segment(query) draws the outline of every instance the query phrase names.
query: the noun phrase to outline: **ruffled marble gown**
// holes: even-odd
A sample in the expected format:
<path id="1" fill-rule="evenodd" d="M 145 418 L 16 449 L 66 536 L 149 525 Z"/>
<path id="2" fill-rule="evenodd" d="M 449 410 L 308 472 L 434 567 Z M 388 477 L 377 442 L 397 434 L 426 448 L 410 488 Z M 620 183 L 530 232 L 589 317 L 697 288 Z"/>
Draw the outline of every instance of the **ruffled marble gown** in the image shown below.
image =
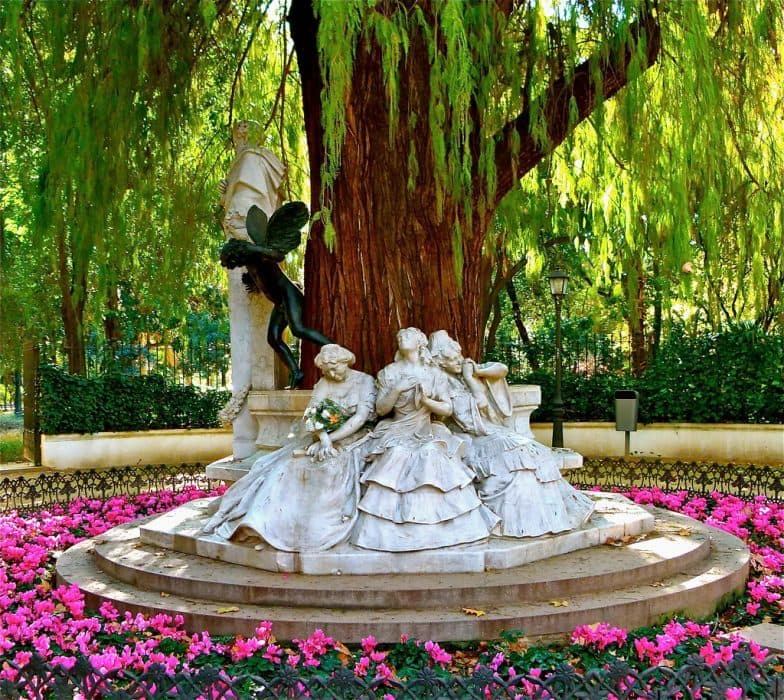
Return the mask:
<path id="1" fill-rule="evenodd" d="M 591 498 L 573 487 L 560 475 L 560 457 L 546 446 L 522 435 L 503 425 L 490 422 L 482 417 L 472 394 L 461 380 L 449 374 L 448 381 L 453 410 L 450 421 L 456 432 L 467 441 L 465 461 L 478 476 L 478 492 L 484 504 L 501 519 L 500 535 L 512 537 L 532 537 L 577 529 L 588 520 L 595 507 Z"/>
<path id="2" fill-rule="evenodd" d="M 363 445 L 367 440 L 367 430 L 362 430 L 335 444 L 339 454 L 322 462 L 314 461 L 304 453 L 313 438 L 304 432 L 287 445 L 258 459 L 248 473 L 232 485 L 221 498 L 219 510 L 203 527 L 203 531 L 237 541 L 262 540 L 278 550 L 300 552 L 324 551 L 346 540 L 357 520 L 359 495 L 359 475 L 364 463 Z M 375 395 L 372 376 L 352 371 L 349 379 L 339 387 L 340 395 L 335 395 L 335 386 L 330 397 L 351 414 L 357 413 L 357 396 L 373 404 Z"/>
<path id="3" fill-rule="evenodd" d="M 359 516 L 351 537 L 352 543 L 363 548 L 393 552 L 426 550 L 478 541 L 488 536 L 499 520 L 482 503 L 473 484 L 474 474 L 461 459 L 464 449 L 463 441 L 453 435 L 443 424 L 431 421 L 430 410 L 416 407 L 416 388 L 400 393 L 394 408 L 393 417 L 380 422 L 371 434 L 367 449 L 369 465 L 360 479 L 366 489 L 359 503 Z M 409 365 L 397 361 L 380 371 L 377 381 L 379 394 L 413 371 Z M 420 381 L 429 388 L 429 395 L 438 400 L 446 385 L 437 386 L 436 370 L 422 367 L 418 370 Z"/>

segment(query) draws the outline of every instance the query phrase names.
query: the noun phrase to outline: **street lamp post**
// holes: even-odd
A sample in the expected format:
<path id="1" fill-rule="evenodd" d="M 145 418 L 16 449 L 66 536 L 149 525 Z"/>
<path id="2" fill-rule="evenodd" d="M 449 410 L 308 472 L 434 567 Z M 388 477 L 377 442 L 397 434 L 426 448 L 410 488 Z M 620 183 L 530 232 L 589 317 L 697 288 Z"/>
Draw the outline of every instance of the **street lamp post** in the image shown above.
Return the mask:
<path id="1" fill-rule="evenodd" d="M 561 323 L 561 304 L 566 293 L 569 276 L 564 270 L 555 270 L 549 276 L 550 289 L 555 303 L 556 319 L 556 379 L 555 394 L 552 405 L 553 421 L 552 446 L 559 448 L 564 447 L 563 434 L 564 402 L 563 402 L 561 385 L 562 381 L 562 346 Z"/>

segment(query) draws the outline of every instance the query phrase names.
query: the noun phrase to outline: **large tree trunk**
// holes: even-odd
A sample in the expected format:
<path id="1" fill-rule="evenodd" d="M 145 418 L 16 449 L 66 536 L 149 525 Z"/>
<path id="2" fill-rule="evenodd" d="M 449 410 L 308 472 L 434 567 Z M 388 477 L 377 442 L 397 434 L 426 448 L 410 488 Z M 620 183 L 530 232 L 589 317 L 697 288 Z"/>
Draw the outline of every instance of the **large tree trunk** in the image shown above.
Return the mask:
<path id="1" fill-rule="evenodd" d="M 379 47 L 362 41 L 354 58 L 351 91 L 346 108 L 346 131 L 340 172 L 331 190 L 329 203 L 337 238 L 332 252 L 324 242 L 320 224 L 312 229 L 305 256 L 305 323 L 356 353 L 358 369 L 374 372 L 393 359 L 397 329 L 414 325 L 427 333 L 444 328 L 461 342 L 465 354 L 479 358 L 485 321 L 482 311 L 490 277 L 490 261 L 482 257 L 483 242 L 493 213 L 491 203 L 480 217 L 475 206 L 470 229 L 464 228 L 458 257 L 453 249 L 454 228 L 464 204 L 445 201 L 441 218 L 436 213 L 436 185 L 428 124 L 430 60 L 422 37 L 415 33 L 399 70 L 399 119 L 391 141 Z M 532 109 L 541 110 L 548 122 L 549 150 L 563 141 L 574 118 L 573 103 L 577 105 L 576 122 L 585 118 L 594 109 L 601 88 L 606 99 L 624 86 L 632 53 L 628 42 L 621 42 L 592 65 L 587 60 L 568 75 L 557 76 Z M 312 210 L 321 209 L 321 167 L 324 154 L 321 97 L 323 85 L 318 62 L 317 39 L 318 23 L 310 0 L 292 0 L 288 16 L 301 78 L 311 177 Z M 504 126 L 495 142 L 498 182 L 495 203 L 516 184 L 517 179 L 534 167 L 548 151 L 530 135 L 528 110 Z M 648 60 L 653 63 L 658 52 L 658 26 L 653 14 L 644 16 L 632 29 L 632 35 L 648 32 Z M 307 384 L 316 377 L 311 362 L 316 350 L 306 343 L 301 351 Z M 417 173 L 409 173 L 409 153 L 416 155 Z M 512 156 L 512 134 L 519 136 L 518 157 Z M 595 79 L 598 71 L 605 79 L 602 87 Z"/>
<path id="2" fill-rule="evenodd" d="M 631 343 L 631 366 L 632 374 L 637 377 L 641 376 L 647 364 L 646 326 L 645 322 L 647 313 L 647 301 L 645 287 L 645 273 L 642 261 L 637 258 L 633 264 L 636 272 L 627 282 L 627 288 L 629 311 L 628 321 Z"/>
<path id="3" fill-rule="evenodd" d="M 332 218 L 338 238 L 330 253 L 319 231 L 309 238 L 305 261 L 306 322 L 357 354 L 357 369 L 375 372 L 394 358 L 396 332 L 401 328 L 415 325 L 427 333 L 444 328 L 461 342 L 466 354 L 479 358 L 483 333 L 482 300 L 488 267 L 481 264 L 481 249 L 490 215 L 474 217 L 472 230 L 463 232 L 462 253 L 465 260 L 460 275 L 456 274 L 452 241 L 457 209 L 449 200 L 444 205 L 444 216 L 439 219 L 435 208 L 436 190 L 426 113 L 429 96 L 429 61 L 423 40 L 415 36 L 400 75 L 400 118 L 393 144 L 389 140 L 388 111 L 378 50 L 358 49 L 354 64 L 351 98 L 347 107 L 347 133 L 343 150 L 341 171 L 333 187 Z M 312 157 L 323 152 L 319 97 L 321 81 L 315 54 L 315 24 L 308 2 L 295 2 L 289 15 L 302 76 L 305 113 L 312 176 L 319 172 L 320 160 Z M 413 189 L 409 189 L 409 150 L 413 144 L 420 169 Z M 312 187 L 312 207 L 318 210 L 320 185 Z M 409 128 L 409 114 L 417 115 L 417 127 Z M 313 349 L 304 347 L 302 356 L 312 355 Z"/>
<path id="4" fill-rule="evenodd" d="M 86 273 L 82 273 L 75 280 L 69 265 L 67 250 L 66 232 L 61 226 L 57 233 L 58 265 L 58 280 L 61 296 L 61 314 L 65 335 L 64 349 L 68 357 L 69 373 L 81 375 L 86 375 L 86 362 L 83 321 L 86 296 Z M 79 289 L 81 293 L 74 293 Z"/>

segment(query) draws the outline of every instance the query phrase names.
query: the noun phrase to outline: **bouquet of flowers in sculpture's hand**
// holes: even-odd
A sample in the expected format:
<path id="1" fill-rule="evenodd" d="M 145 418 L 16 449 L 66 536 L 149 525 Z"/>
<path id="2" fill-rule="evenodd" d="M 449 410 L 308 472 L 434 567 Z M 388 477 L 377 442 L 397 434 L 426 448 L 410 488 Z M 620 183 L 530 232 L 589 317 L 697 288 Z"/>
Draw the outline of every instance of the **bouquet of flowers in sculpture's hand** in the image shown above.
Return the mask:
<path id="1" fill-rule="evenodd" d="M 309 406 L 304 414 L 305 426 L 308 431 L 313 432 L 320 432 L 322 431 L 331 432 L 337 429 L 347 422 L 351 416 L 341 406 L 331 399 L 327 398 L 313 406 Z"/>

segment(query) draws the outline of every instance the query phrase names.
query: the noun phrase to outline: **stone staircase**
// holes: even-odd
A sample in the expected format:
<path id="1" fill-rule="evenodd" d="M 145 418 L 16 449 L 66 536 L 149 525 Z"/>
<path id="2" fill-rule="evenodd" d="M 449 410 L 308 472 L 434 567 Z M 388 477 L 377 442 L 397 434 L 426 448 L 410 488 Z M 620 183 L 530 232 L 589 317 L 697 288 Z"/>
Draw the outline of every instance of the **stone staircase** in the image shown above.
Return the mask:
<path id="1" fill-rule="evenodd" d="M 371 633 L 381 642 L 396 642 L 403 633 L 416 638 L 446 641 L 497 637 L 502 630 L 519 629 L 532 638 L 568 634 L 577 625 L 603 621 L 629 628 L 650 624 L 677 613 L 701 618 L 712 613 L 722 601 L 744 589 L 750 554 L 741 540 L 684 516 L 659 509 L 649 509 L 656 519 L 650 532 L 608 535 L 614 541 L 510 568 L 475 572 L 402 574 L 389 573 L 316 575 L 279 570 L 273 571 L 204 557 L 187 550 L 193 547 L 193 538 L 172 536 L 171 548 L 142 541 L 139 527 L 149 527 L 151 522 L 126 524 L 69 549 L 57 560 L 58 581 L 78 585 L 96 610 L 103 601 L 111 601 L 118 609 L 149 614 L 181 614 L 191 631 L 209 630 L 213 634 L 252 634 L 260 621 L 271 620 L 278 639 L 302 638 L 318 628 L 346 643 L 355 643 Z"/>

